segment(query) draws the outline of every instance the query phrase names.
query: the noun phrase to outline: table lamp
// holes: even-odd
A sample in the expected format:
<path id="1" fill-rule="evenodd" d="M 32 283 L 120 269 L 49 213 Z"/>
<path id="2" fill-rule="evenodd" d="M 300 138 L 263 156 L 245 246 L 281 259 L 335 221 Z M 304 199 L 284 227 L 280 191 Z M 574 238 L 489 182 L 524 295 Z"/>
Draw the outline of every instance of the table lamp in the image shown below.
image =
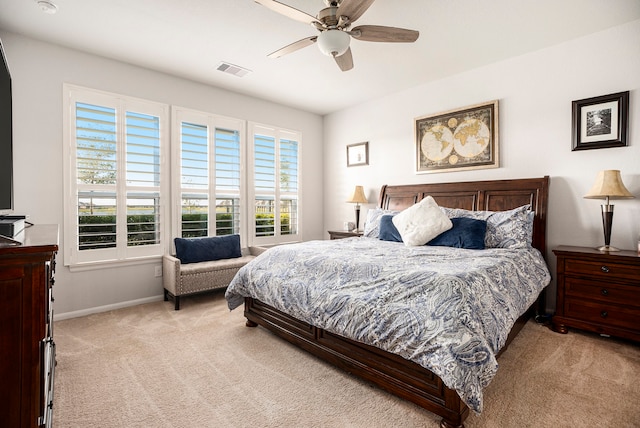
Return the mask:
<path id="1" fill-rule="evenodd" d="M 355 212 L 356 220 L 355 224 L 356 226 L 355 230 L 357 231 L 359 229 L 360 203 L 366 203 L 368 202 L 364 193 L 363 186 L 356 186 L 354 191 L 350 198 L 346 201 L 350 203 L 355 203 Z"/>
<path id="2" fill-rule="evenodd" d="M 605 244 L 597 249 L 604 252 L 619 251 L 617 248 L 610 246 L 612 224 L 614 209 L 614 205 L 609 203 L 609 199 L 629 199 L 634 197 L 623 184 L 619 170 L 603 170 L 598 173 L 595 183 L 591 189 L 584 197 L 590 199 L 606 199 L 606 203 L 601 205 Z"/>

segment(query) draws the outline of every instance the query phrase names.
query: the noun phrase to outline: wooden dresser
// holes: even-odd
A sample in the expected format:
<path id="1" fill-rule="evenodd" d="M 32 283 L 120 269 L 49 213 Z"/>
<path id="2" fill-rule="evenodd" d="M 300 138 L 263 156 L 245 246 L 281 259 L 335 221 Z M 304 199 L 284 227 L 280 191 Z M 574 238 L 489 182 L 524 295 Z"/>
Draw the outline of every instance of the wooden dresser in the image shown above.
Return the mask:
<path id="1" fill-rule="evenodd" d="M 52 289 L 54 281 L 55 255 L 58 249 L 58 225 L 41 225 L 25 228 L 21 246 L 8 246 L 0 243 L 0 377 L 2 384 L 0 391 L 0 404 L 1 426 L 15 428 L 50 427 L 52 423 L 53 383 L 55 364 L 55 345 L 53 339 L 53 303 Z"/>
<path id="2" fill-rule="evenodd" d="M 640 257 L 636 251 L 601 252 L 593 248 L 562 246 L 552 250 L 557 257 L 557 302 L 555 315 L 552 319 L 554 329 L 561 333 L 567 333 L 567 327 L 573 327 L 603 334 L 640 341 Z"/>

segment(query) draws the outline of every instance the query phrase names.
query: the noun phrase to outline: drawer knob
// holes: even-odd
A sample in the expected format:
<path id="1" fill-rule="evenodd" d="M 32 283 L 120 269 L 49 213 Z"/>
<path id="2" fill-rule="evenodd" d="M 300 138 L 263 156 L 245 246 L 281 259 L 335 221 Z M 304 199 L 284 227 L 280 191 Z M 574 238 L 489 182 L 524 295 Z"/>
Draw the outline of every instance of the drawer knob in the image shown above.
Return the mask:
<path id="1" fill-rule="evenodd" d="M 606 318 L 608 315 L 607 311 L 601 311 L 600 315 L 601 315 L 602 318 Z"/>
<path id="2" fill-rule="evenodd" d="M 608 267 L 606 266 L 602 266 L 601 269 L 602 272 L 607 273 L 610 271 Z"/>
<path id="3" fill-rule="evenodd" d="M 609 292 L 608 291 L 607 289 L 603 289 L 602 288 L 601 293 L 603 296 L 607 296 Z"/>

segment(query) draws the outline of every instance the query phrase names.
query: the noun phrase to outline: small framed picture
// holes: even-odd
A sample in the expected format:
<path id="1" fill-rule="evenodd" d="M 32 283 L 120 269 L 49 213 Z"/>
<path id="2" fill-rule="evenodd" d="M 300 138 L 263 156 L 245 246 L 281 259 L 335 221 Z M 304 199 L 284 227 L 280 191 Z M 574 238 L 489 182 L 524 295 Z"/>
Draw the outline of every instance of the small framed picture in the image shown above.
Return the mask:
<path id="1" fill-rule="evenodd" d="M 572 151 L 627 146 L 628 126 L 629 91 L 573 101 L 572 102 L 572 120 L 573 124 L 572 135 Z"/>
<path id="2" fill-rule="evenodd" d="M 347 145 L 347 167 L 356 166 L 368 165 L 369 163 L 368 142 L 364 142 L 355 144 Z"/>

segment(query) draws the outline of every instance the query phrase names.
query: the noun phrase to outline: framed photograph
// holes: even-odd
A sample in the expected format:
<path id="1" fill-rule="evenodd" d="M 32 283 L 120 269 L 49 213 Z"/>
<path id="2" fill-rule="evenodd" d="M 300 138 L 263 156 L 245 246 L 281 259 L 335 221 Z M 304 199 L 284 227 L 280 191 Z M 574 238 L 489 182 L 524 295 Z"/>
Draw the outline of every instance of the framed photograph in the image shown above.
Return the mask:
<path id="1" fill-rule="evenodd" d="M 572 151 L 627 146 L 629 91 L 585 99 L 572 102 Z"/>
<path id="2" fill-rule="evenodd" d="M 499 167 L 498 108 L 498 100 L 484 103 L 427 116 L 420 117 L 415 119 L 415 143 L 416 173 L 422 173 L 445 172 Z"/>
<path id="3" fill-rule="evenodd" d="M 355 166 L 368 165 L 369 161 L 368 142 L 364 142 L 355 144 L 347 145 L 347 167 Z"/>

